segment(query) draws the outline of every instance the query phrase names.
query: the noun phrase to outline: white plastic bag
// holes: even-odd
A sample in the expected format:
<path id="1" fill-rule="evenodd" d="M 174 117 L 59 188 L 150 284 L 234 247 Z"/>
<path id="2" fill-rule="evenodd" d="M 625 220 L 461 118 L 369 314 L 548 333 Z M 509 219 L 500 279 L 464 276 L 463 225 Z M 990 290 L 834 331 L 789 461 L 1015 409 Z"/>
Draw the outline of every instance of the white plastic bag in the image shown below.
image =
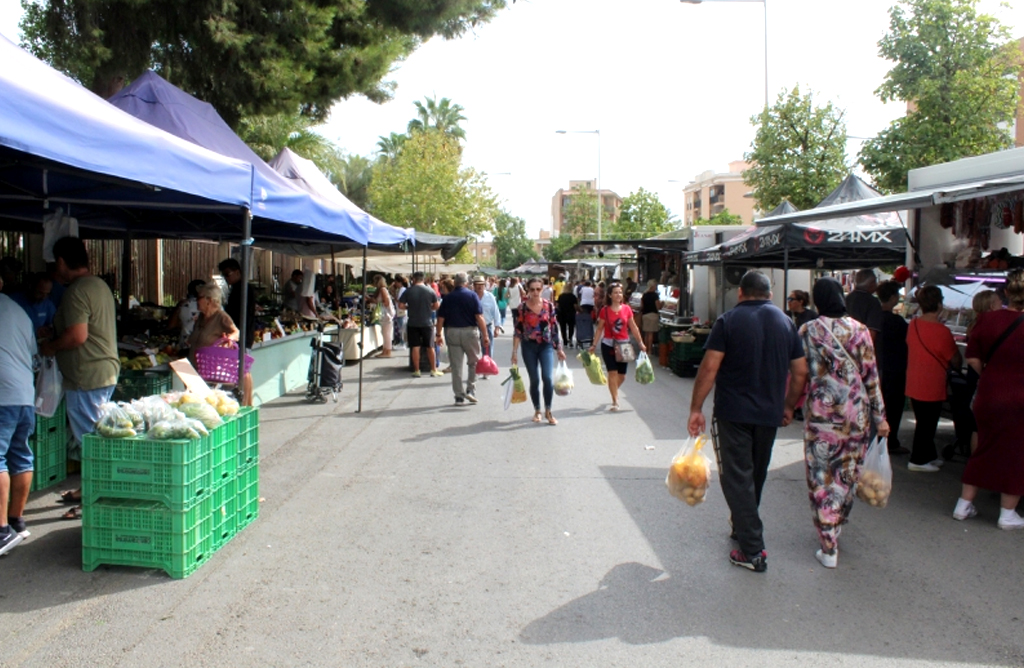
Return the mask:
<path id="1" fill-rule="evenodd" d="M 555 371 L 553 380 L 554 392 L 560 396 L 568 396 L 572 391 L 574 386 L 573 376 L 571 371 L 564 360 L 558 362 Z"/>
<path id="2" fill-rule="evenodd" d="M 875 437 L 868 448 L 861 466 L 856 491 L 857 497 L 874 507 L 883 508 L 887 505 L 892 487 L 892 469 L 887 447 L 887 439 Z"/>
<path id="3" fill-rule="evenodd" d="M 691 506 L 698 505 L 704 501 L 710 482 L 710 460 L 702 451 L 704 446 L 710 440 L 704 433 L 696 437 L 689 437 L 672 461 L 666 477 L 666 484 L 671 494 Z"/>
<path id="4" fill-rule="evenodd" d="M 63 380 L 56 361 L 55 357 L 42 357 L 36 379 L 35 390 L 36 388 L 35 409 L 36 414 L 43 417 L 53 417 L 57 410 L 63 396 Z"/>

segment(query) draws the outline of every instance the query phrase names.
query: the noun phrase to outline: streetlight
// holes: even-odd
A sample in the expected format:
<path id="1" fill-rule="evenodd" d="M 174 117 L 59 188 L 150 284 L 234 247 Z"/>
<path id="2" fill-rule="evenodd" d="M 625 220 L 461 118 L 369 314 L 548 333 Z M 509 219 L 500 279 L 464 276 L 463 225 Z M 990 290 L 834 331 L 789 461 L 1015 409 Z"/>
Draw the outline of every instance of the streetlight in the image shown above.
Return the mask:
<path id="1" fill-rule="evenodd" d="M 767 11 L 767 0 L 680 0 L 681 2 L 689 4 L 701 4 L 704 2 L 757 2 L 764 5 L 764 34 L 765 56 L 765 73 L 764 77 L 765 83 L 765 110 L 769 105 L 768 80 L 768 50 Z"/>
<path id="2" fill-rule="evenodd" d="M 602 201 L 600 186 L 601 154 L 600 129 L 596 130 L 556 130 L 556 134 L 594 134 L 597 136 L 598 150 L 598 168 L 596 184 L 597 196 L 597 240 L 602 239 L 602 228 L 601 217 Z"/>

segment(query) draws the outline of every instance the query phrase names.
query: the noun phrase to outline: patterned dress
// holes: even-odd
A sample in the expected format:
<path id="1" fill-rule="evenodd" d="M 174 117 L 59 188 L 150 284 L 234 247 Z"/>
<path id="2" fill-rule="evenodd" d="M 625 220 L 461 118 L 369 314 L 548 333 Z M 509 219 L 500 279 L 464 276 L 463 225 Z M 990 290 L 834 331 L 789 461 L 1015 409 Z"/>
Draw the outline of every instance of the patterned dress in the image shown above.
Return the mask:
<path id="1" fill-rule="evenodd" d="M 886 418 L 874 350 L 869 331 L 865 326 L 849 317 L 835 318 L 821 317 L 800 327 L 799 332 L 809 364 L 809 390 L 805 407 L 805 461 L 810 500 L 822 549 L 827 555 L 835 552 L 841 524 L 845 522 L 852 507 L 859 466 L 862 462 L 871 437 L 871 422 L 878 424 Z"/>

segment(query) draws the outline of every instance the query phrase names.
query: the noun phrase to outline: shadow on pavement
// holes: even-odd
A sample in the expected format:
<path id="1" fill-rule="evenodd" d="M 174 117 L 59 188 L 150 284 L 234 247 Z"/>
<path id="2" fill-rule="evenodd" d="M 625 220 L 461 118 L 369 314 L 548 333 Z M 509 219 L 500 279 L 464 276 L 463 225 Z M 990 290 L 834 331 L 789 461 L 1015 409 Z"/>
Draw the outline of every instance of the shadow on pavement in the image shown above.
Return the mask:
<path id="1" fill-rule="evenodd" d="M 891 504 L 881 512 L 857 503 L 840 541 L 840 567 L 833 572 L 820 567 L 812 556 L 817 544 L 806 493 L 802 461 L 772 471 L 761 505 L 770 564 L 766 574 L 755 574 L 729 565 L 728 512 L 716 478 L 706 503 L 693 509 L 670 497 L 665 488 L 663 468 L 601 467 L 604 477 L 652 547 L 663 569 L 636 562 L 620 563 L 607 572 L 591 592 L 570 601 L 522 628 L 520 640 L 533 645 L 583 642 L 614 638 L 633 644 L 657 643 L 680 637 L 705 637 L 717 645 L 758 649 L 859 655 L 1009 665 L 1024 664 L 1024 650 L 1019 642 L 1019 620 L 1010 625 L 991 610 L 1019 608 L 1020 570 L 1007 556 L 1008 544 L 1020 544 L 988 524 L 975 525 L 965 540 L 965 525 L 950 518 L 959 471 L 926 480 L 898 469 Z M 944 490 L 941 508 L 934 505 L 935 487 Z"/>

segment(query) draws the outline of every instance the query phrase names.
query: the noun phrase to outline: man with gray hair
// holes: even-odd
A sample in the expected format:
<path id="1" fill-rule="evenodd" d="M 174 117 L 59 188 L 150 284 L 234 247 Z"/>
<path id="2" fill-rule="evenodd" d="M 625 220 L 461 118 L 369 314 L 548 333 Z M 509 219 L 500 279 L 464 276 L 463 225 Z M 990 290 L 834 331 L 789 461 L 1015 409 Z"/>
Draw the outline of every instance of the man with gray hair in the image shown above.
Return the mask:
<path id="1" fill-rule="evenodd" d="M 882 327 L 882 309 L 881 304 L 875 295 L 878 285 L 876 274 L 873 269 L 862 269 L 855 273 L 855 288 L 846 296 L 846 307 L 849 315 L 866 326 L 870 331 L 876 351 L 878 347 L 877 339 Z"/>
<path id="2" fill-rule="evenodd" d="M 734 538 L 740 546 L 730 554 L 730 563 L 757 572 L 765 572 L 767 565 L 759 507 L 777 429 L 792 422 L 794 408 L 806 381 L 807 365 L 801 341 L 791 320 L 771 302 L 771 283 L 763 273 L 750 270 L 740 280 L 738 305 L 718 318 L 705 345 L 705 355 L 698 371 L 692 393 L 688 431 L 692 437 L 705 432 L 704 402 L 711 389 L 715 388 L 712 435 L 718 460 L 722 490 L 730 509 Z"/>
<path id="3" fill-rule="evenodd" d="M 436 337 L 437 343 L 447 342 L 452 373 L 452 385 L 457 407 L 467 402 L 474 404 L 478 402 L 475 396 L 476 376 L 475 367 L 481 356 L 481 342 L 485 348 L 490 344 L 480 301 L 476 294 L 466 287 L 469 278 L 465 272 L 457 272 L 454 277 L 455 288 L 443 297 L 440 307 L 437 312 Z M 468 382 L 463 386 L 463 368 L 464 358 L 468 358 Z"/>

